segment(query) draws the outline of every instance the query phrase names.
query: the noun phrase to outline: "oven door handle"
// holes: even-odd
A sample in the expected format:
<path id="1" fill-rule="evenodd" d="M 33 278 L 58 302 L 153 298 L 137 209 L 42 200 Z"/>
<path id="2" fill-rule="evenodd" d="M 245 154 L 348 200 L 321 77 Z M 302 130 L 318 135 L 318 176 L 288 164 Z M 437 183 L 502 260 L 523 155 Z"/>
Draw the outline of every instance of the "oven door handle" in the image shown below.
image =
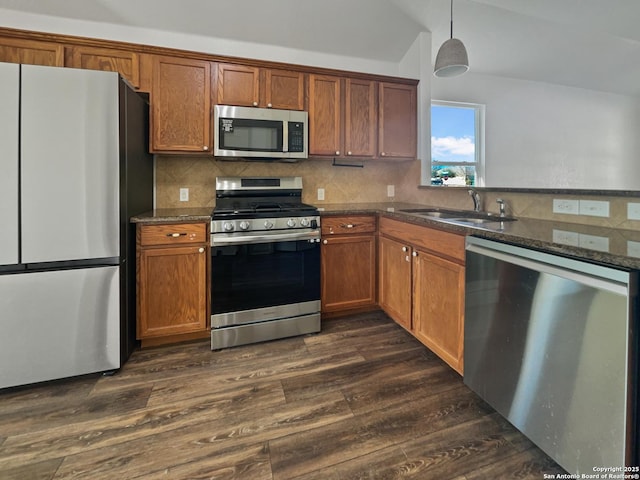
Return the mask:
<path id="1" fill-rule="evenodd" d="M 247 234 L 235 234 L 231 236 L 216 235 L 212 234 L 210 242 L 211 246 L 223 246 L 248 244 L 269 243 L 292 241 L 308 240 L 311 242 L 320 242 L 320 230 L 301 232 L 274 233 L 258 235 L 249 233 Z"/>

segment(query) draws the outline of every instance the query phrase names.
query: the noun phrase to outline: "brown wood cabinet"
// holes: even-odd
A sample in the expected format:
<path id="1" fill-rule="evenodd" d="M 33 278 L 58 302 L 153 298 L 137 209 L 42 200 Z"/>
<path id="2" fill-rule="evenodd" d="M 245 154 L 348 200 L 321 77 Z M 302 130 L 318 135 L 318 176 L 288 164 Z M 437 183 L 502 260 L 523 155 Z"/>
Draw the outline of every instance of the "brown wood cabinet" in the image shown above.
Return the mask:
<path id="1" fill-rule="evenodd" d="M 68 67 L 97 70 L 118 72 L 136 89 L 140 89 L 140 63 L 138 54 L 134 52 L 107 48 L 102 48 L 86 46 L 70 46 L 65 48 L 65 66 Z"/>
<path id="2" fill-rule="evenodd" d="M 150 150 L 154 153 L 166 153 L 185 152 L 210 153 L 214 150 L 212 145 L 211 96 L 211 62 L 163 56 L 156 56 L 153 60 L 153 71 L 151 99 L 150 132 L 151 143 Z"/>
<path id="3" fill-rule="evenodd" d="M 417 88 L 413 85 L 400 84 L 385 82 L 379 82 L 379 112 L 378 135 L 378 152 L 380 157 L 387 158 L 414 159 L 417 155 Z"/>
<path id="4" fill-rule="evenodd" d="M 416 86 L 369 80 L 311 74 L 309 78 L 309 155 L 342 158 L 384 158 L 415 159 L 417 154 L 416 105 Z"/>
<path id="5" fill-rule="evenodd" d="M 296 110 L 304 110 L 304 74 L 300 72 L 285 70 L 263 68 L 234 64 L 218 63 L 216 71 L 217 91 L 216 104 Z"/>
<path id="6" fill-rule="evenodd" d="M 58 66 L 62 67 L 64 64 L 64 46 L 60 43 L 23 39 L 2 37 L 0 40 L 0 62 L 16 63 L 49 66 Z"/>
<path id="7" fill-rule="evenodd" d="M 410 224 L 383 217 L 380 221 L 379 288 L 380 306 L 388 315 L 405 328 L 459 373 L 463 374 L 464 284 L 464 236 L 431 228 Z"/>
<path id="8" fill-rule="evenodd" d="M 142 347 L 188 339 L 205 337 L 209 335 L 209 300 L 210 296 L 208 287 L 209 267 L 209 251 L 207 224 L 185 224 L 137 225 L 137 338 L 142 341 Z"/>
<path id="9" fill-rule="evenodd" d="M 373 214 L 368 216 L 347 216 L 323 217 L 321 221 L 322 242 L 321 253 L 321 302 L 323 314 L 347 313 L 356 310 L 364 310 L 376 308 L 376 218 Z"/>

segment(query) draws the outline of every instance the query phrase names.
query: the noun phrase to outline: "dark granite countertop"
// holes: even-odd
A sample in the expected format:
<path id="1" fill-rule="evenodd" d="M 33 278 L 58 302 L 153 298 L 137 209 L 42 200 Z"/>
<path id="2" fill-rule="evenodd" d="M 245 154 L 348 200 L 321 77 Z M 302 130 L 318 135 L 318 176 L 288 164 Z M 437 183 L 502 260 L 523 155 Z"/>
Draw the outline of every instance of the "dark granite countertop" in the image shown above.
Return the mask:
<path id="1" fill-rule="evenodd" d="M 131 223 L 151 224 L 158 223 L 174 223 L 185 222 L 189 223 L 198 222 L 203 222 L 207 223 L 211 221 L 212 207 L 204 207 L 202 208 L 184 208 L 162 209 L 158 209 L 137 215 L 130 218 Z"/>
<path id="2" fill-rule="evenodd" d="M 321 206 L 321 215 L 352 215 L 372 213 L 378 213 L 388 217 L 458 233 L 491 239 L 599 263 L 640 270 L 640 231 L 616 229 L 571 223 L 524 218 L 519 218 L 515 221 L 502 223 L 499 228 L 473 227 L 445 223 L 434 218 L 429 218 L 400 211 L 411 208 L 428 208 L 432 206 L 403 203 L 358 203 L 354 204 L 327 204 Z M 432 208 L 445 208 L 440 205 Z"/>

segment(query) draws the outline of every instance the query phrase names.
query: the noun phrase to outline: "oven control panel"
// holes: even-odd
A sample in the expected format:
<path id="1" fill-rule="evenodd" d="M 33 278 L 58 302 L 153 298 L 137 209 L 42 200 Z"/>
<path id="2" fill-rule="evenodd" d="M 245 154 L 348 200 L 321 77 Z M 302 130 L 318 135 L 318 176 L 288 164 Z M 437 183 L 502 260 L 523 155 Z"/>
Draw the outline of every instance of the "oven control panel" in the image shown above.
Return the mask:
<path id="1" fill-rule="evenodd" d="M 263 231 L 276 230 L 309 229 L 314 230 L 320 227 L 320 216 L 310 216 L 308 217 L 291 217 L 246 219 L 236 220 L 231 219 L 219 220 L 212 220 L 211 225 L 211 234 L 224 233 L 231 234 L 235 232 Z"/>

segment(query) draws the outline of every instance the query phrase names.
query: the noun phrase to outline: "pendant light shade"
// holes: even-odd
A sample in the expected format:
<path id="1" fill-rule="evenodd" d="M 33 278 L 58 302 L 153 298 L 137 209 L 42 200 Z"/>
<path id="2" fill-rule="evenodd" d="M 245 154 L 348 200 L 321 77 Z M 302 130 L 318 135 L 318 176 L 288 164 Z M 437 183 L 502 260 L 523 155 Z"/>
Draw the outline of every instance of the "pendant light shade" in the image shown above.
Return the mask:
<path id="1" fill-rule="evenodd" d="M 460 75 L 466 72 L 469 68 L 468 56 L 464 44 L 458 39 L 453 37 L 453 0 L 451 1 L 450 39 L 444 41 L 437 54 L 434 69 L 434 75 L 438 77 L 451 77 Z"/>

